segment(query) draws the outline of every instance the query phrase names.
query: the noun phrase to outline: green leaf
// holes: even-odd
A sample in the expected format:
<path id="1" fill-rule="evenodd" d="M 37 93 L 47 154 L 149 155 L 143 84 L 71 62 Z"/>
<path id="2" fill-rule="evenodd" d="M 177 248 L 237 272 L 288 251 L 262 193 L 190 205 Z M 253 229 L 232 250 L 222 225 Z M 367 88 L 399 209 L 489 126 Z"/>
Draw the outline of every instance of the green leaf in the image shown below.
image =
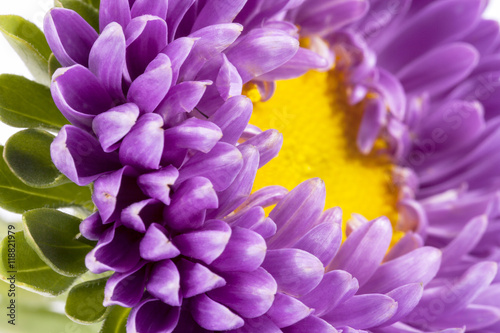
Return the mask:
<path id="1" fill-rule="evenodd" d="M 64 314 L 51 312 L 51 309 L 58 308 L 58 305 L 66 300 L 65 295 L 49 298 L 42 295 L 25 290 L 17 287 L 15 293 L 17 318 L 14 326 L 10 324 L 5 320 L 0 320 L 0 332 L 5 333 L 32 333 L 36 332 L 47 333 L 94 333 L 98 332 L 102 324 L 86 325 L 81 325 L 73 322 Z M 0 280 L 0 295 L 8 297 L 8 291 L 11 285 Z M 8 305 L 8 301 L 5 297 L 0 303 Z M 9 320 L 11 318 L 4 317 Z"/>
<path id="2" fill-rule="evenodd" d="M 76 238 L 80 235 L 79 226 L 81 220 L 77 218 L 54 209 L 41 208 L 29 211 L 24 214 L 23 219 L 26 240 L 45 263 L 58 273 L 67 276 L 79 276 L 87 271 L 85 264 L 85 255 L 92 250 L 93 246 Z"/>
<path id="3" fill-rule="evenodd" d="M 62 66 L 58 61 L 54 55 L 53 53 L 49 56 L 48 67 L 50 77 L 52 77 L 55 72 L 57 69 L 62 67 Z"/>
<path id="4" fill-rule="evenodd" d="M 131 309 L 129 308 L 125 308 L 117 306 L 114 306 L 107 317 L 101 329 L 100 333 L 126 333 L 126 327 L 127 319 Z"/>
<path id="5" fill-rule="evenodd" d="M 25 308 L 21 306 L 16 307 L 19 315 L 19 319 L 16 319 L 16 326 L 7 323 L 8 317 L 1 321 L 0 322 L 0 332 L 5 333 L 32 333 L 36 332 L 47 333 L 95 333 L 99 331 L 99 325 L 83 325 L 72 322 L 66 315 L 52 312 L 41 309 Z M 21 302 L 23 305 L 26 301 L 21 297 Z"/>
<path id="6" fill-rule="evenodd" d="M 88 2 L 95 8 L 99 10 L 100 6 L 100 0 L 87 0 L 87 2 Z"/>
<path id="7" fill-rule="evenodd" d="M 25 239 L 23 230 L 5 238 L 0 245 L 1 262 L 0 265 L 0 279 L 7 282 L 14 276 L 16 285 L 23 288 L 43 294 L 47 296 L 56 296 L 67 290 L 73 283 L 76 277 L 69 277 L 61 275 L 55 272 L 43 261 L 39 258 L 37 254 L 28 244 Z M 15 253 L 15 261 L 12 263 L 12 253 Z"/>
<path id="8" fill-rule="evenodd" d="M 13 15 L 0 15 L 0 30 L 7 40 L 23 61 L 37 81 L 46 85 L 50 85 L 50 77 L 48 74 L 48 61 L 51 51 L 43 33 L 37 26 L 21 17 Z"/>
<path id="9" fill-rule="evenodd" d="M 3 147 L 0 145 L 0 207 L 15 213 L 23 213 L 26 211 L 42 207 L 53 208 L 80 206 L 92 211 L 94 207 L 91 201 L 90 187 L 80 187 L 73 183 L 66 184 L 52 188 L 41 189 L 28 186 L 18 179 L 12 172 L 3 159 Z"/>
<path id="10" fill-rule="evenodd" d="M 28 129 L 16 133 L 7 140 L 4 149 L 4 158 L 6 162 L 15 175 L 26 184 L 33 187 L 43 188 L 56 186 L 70 182 L 54 165 L 51 159 L 50 150 L 50 146 L 54 138 L 53 134 L 37 129 Z"/>
<path id="11" fill-rule="evenodd" d="M 53 101 L 49 88 L 20 76 L 7 74 L 2 74 L 0 77 L 0 120 L 8 125 L 15 127 L 28 128 L 39 127 L 54 130 L 58 130 L 69 122 L 66 119 L 57 108 Z"/>
<path id="12" fill-rule="evenodd" d="M 104 320 L 108 314 L 111 307 L 103 307 L 104 295 L 104 289 L 108 278 L 103 278 L 98 280 L 90 281 L 79 284 L 73 287 L 69 292 L 65 308 L 66 313 L 69 318 L 76 322 L 84 324 L 92 324 Z"/>
<path id="13" fill-rule="evenodd" d="M 98 9 L 94 7 L 91 3 L 85 1 L 75 0 L 57 0 L 55 5 L 65 8 L 70 9 L 76 12 L 88 23 L 99 33 L 99 14 Z"/>

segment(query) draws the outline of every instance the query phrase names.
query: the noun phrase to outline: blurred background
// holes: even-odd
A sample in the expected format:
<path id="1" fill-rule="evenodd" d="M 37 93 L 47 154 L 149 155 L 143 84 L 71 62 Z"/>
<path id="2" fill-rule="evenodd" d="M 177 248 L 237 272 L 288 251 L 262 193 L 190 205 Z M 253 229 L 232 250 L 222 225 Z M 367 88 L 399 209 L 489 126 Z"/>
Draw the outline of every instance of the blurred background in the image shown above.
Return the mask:
<path id="1" fill-rule="evenodd" d="M 100 325 L 84 326 L 75 324 L 64 316 L 64 296 L 50 299 L 16 288 L 16 302 L 17 308 L 16 327 L 7 323 L 6 312 L 8 285 L 0 280 L 0 319 L 0 333 L 83 333 L 98 332 Z M 23 0 L 11 1 L 3 0 L 0 4 L 0 15 L 12 14 L 21 16 L 41 27 L 45 13 L 53 6 L 53 0 Z M 20 75 L 32 79 L 31 75 L 15 52 L 10 47 L 2 35 L 0 39 L 0 74 L 6 73 Z M 20 222 L 20 215 L 10 213 L 0 208 L 0 241 L 7 234 L 7 224 L 16 224 Z M 486 13 L 487 18 L 495 19 L 500 22 L 500 0 L 491 0 Z M 18 130 L 0 123 L 0 145 L 4 145 L 6 140 Z M 19 225 L 16 229 L 21 230 Z"/>

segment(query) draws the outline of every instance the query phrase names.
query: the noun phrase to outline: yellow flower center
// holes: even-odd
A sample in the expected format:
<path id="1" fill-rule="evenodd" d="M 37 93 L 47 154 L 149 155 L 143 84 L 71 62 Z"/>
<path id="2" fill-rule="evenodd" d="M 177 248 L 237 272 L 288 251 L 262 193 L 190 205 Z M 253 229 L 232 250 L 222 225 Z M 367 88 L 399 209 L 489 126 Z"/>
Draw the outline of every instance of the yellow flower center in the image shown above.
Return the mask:
<path id="1" fill-rule="evenodd" d="M 245 93 L 254 100 L 254 110 L 250 123 L 264 130 L 274 128 L 280 131 L 284 137 L 284 144 L 278 156 L 258 171 L 254 186 L 254 190 L 270 185 L 281 185 L 290 190 L 301 182 L 314 177 L 322 178 L 326 185 L 326 208 L 337 206 L 342 207 L 344 223 L 351 218 L 353 213 L 358 213 L 370 220 L 382 216 L 387 216 L 395 227 L 398 219 L 397 205 L 398 197 L 398 189 L 393 180 L 393 165 L 388 155 L 381 152 L 386 145 L 384 141 L 379 139 L 370 155 L 363 155 L 356 146 L 356 139 L 363 112 L 363 105 L 350 106 L 347 101 L 346 90 L 338 73 L 333 70 L 326 73 L 311 71 L 299 78 L 278 82 L 276 92 L 269 101 L 261 102 L 256 99 L 256 88 L 249 88 Z M 399 239 L 403 233 L 395 231 L 394 240 Z"/>

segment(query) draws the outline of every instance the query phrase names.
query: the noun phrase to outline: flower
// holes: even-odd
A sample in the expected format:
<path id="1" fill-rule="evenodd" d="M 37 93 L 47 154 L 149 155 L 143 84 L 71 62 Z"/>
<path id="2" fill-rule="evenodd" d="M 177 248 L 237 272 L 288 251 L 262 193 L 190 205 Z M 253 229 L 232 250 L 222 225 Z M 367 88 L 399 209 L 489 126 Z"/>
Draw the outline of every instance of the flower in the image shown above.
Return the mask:
<path id="1" fill-rule="evenodd" d="M 101 1 L 99 35 L 74 11 L 54 8 L 46 17 L 45 28 L 49 45 L 63 67 L 55 72 L 50 88 L 56 105 L 72 124 L 62 128 L 51 147 L 52 158 L 58 169 L 79 186 L 93 183 L 93 199 L 97 211 L 81 223 L 81 234 L 98 243 L 87 256 L 86 265 L 93 273 L 114 272 L 106 284 L 104 306 L 118 305 L 132 308 L 127 325 L 128 332 L 280 331 L 287 332 L 419 332 L 446 329 L 450 332 L 496 328 L 500 319 L 496 294 L 497 255 L 495 238 L 481 238 L 497 216 L 495 164 L 471 163 L 491 151 L 495 134 L 495 93 L 485 101 L 467 100 L 476 75 L 494 72 L 496 46 L 487 48 L 497 26 L 480 20 L 485 1 L 445 0 L 425 5 L 401 1 L 374 30 L 371 17 L 390 4 L 386 1 L 193 1 Z M 408 165 L 420 140 L 436 139 L 435 127 L 443 116 L 455 124 L 457 115 L 471 117 L 465 136 L 456 135 L 419 165 Z M 275 161 L 284 139 L 274 127 L 300 125 L 291 137 L 285 130 L 285 147 Z M 327 184 L 348 184 L 332 193 L 314 174 L 320 165 Z M 456 221 L 447 201 L 471 213 Z M 418 39 L 443 14 L 432 38 Z M 326 205 L 348 207 L 343 222 L 340 208 L 323 211 Z M 347 238 L 341 246 L 342 223 L 346 223 Z M 295 147 L 306 150 L 289 152 L 286 139 Z M 421 76 L 421 67 L 435 69 Z M 326 152 L 337 158 L 323 158 Z"/>

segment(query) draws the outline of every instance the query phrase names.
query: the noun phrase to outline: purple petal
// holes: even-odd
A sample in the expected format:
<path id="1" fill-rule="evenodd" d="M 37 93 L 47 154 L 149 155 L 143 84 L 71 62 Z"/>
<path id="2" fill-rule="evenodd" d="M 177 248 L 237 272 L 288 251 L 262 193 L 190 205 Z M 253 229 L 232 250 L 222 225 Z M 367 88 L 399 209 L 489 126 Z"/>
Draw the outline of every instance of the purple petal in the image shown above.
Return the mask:
<path id="1" fill-rule="evenodd" d="M 144 0 L 136 0 L 132 6 L 131 11 L 131 17 L 133 18 L 144 15 L 150 15 L 159 17 L 165 20 L 167 15 L 168 4 L 168 0 L 158 0 L 154 1 Z"/>
<path id="2" fill-rule="evenodd" d="M 177 188 L 172 196 L 171 204 L 165 208 L 164 215 L 164 219 L 169 228 L 178 231 L 183 231 L 196 229 L 202 226 L 205 221 L 206 209 L 213 209 L 218 207 L 218 198 L 212 184 L 208 179 L 201 177 L 194 177 L 185 181 Z"/>
<path id="3" fill-rule="evenodd" d="M 318 178 L 314 178 L 306 181 L 300 184 L 282 199 L 271 212 L 269 216 L 276 224 L 278 228 L 278 232 L 268 242 L 269 248 L 280 248 L 294 244 L 303 235 L 314 226 L 324 208 L 326 192 L 324 182 Z"/>
<path id="4" fill-rule="evenodd" d="M 114 273 L 107 281 L 105 289 L 105 298 L 103 304 L 106 307 L 114 305 L 118 305 L 124 307 L 132 307 L 138 304 L 143 296 L 148 271 L 144 262 L 138 264 L 132 269 L 124 273 Z"/>
<path id="5" fill-rule="evenodd" d="M 155 111 L 155 112 L 163 116 L 166 125 L 177 125 L 175 122 L 179 115 L 191 112 L 196 106 L 202 97 L 206 90 L 206 88 L 209 83 L 205 81 L 189 81 L 187 82 L 183 82 L 172 87 Z"/>
<path id="6" fill-rule="evenodd" d="M 202 294 L 211 290 L 224 286 L 226 283 L 224 279 L 199 263 L 194 263 L 185 259 L 181 259 L 177 264 L 181 277 L 181 287 L 184 297 L 187 298 Z"/>
<path id="7" fill-rule="evenodd" d="M 155 199 L 147 199 L 132 204 L 121 210 L 120 219 L 121 223 L 128 228 L 142 233 L 146 232 L 146 229 L 150 226 L 153 221 L 157 221 L 161 218 L 163 209 L 163 205 Z"/>
<path id="8" fill-rule="evenodd" d="M 438 329 L 445 329 L 451 326 L 467 327 L 467 330 L 481 332 L 483 328 L 487 330 L 484 332 L 492 333 L 496 331 L 496 329 L 493 325 L 490 329 L 489 326 L 496 324 L 497 327 L 500 320 L 500 312 L 497 307 L 474 305 L 470 305 L 465 309 L 449 314 L 442 315 L 437 322 L 432 325 Z"/>
<path id="9" fill-rule="evenodd" d="M 255 192 L 249 196 L 245 203 L 240 206 L 240 212 L 242 212 L 253 207 L 260 206 L 264 208 L 274 205 L 278 203 L 287 195 L 288 191 L 287 189 L 281 186 L 267 186 Z"/>
<path id="10" fill-rule="evenodd" d="M 151 261 L 158 261 L 177 257 L 181 253 L 177 248 L 171 241 L 167 235 L 167 231 L 160 225 L 156 223 L 151 224 L 143 238 L 140 243 L 140 254 L 142 258 Z"/>
<path id="11" fill-rule="evenodd" d="M 398 77 L 408 93 L 417 94 L 428 92 L 431 97 L 446 91 L 453 87 L 468 76 L 476 66 L 479 60 L 479 54 L 471 45 L 463 43 L 455 43 L 442 46 L 434 49 L 402 68 L 398 73 Z M 426 68 L 426 71 L 422 72 L 421 68 Z"/>
<path id="12" fill-rule="evenodd" d="M 169 41 L 173 41 L 181 21 L 184 17 L 186 13 L 191 7 L 196 0 L 169 0 L 169 3 L 167 15 L 167 24 L 169 28 Z"/>
<path id="13" fill-rule="evenodd" d="M 310 307 L 315 309 L 314 315 L 321 316 L 353 296 L 357 291 L 359 286 L 358 281 L 345 271 L 339 270 L 331 271 L 325 274 L 318 286 L 307 294 L 300 298 L 300 301 Z"/>
<path id="14" fill-rule="evenodd" d="M 196 75 L 207 61 L 219 54 L 235 41 L 241 33 L 242 29 L 241 25 L 232 23 L 209 26 L 194 32 L 189 37 L 198 39 L 191 52 L 185 61 L 180 71 L 180 81 L 186 81 L 193 80 L 196 76 Z"/>
<path id="15" fill-rule="evenodd" d="M 164 140 L 163 119 L 159 114 L 149 113 L 141 116 L 135 125 L 122 141 L 119 153 L 120 161 L 125 165 L 129 165 L 141 169 L 155 170 L 159 168 L 164 144 Z"/>
<path id="16" fill-rule="evenodd" d="M 193 149 L 204 153 L 208 153 L 222 137 L 222 131 L 217 125 L 209 121 L 193 118 L 188 118 L 188 119 L 176 126 L 168 129 L 164 131 L 165 138 L 165 142 L 168 142 L 167 150 L 171 147 L 175 149 Z"/>
<path id="17" fill-rule="evenodd" d="M 243 213 L 236 219 L 232 223 L 231 225 L 249 229 L 256 232 L 266 239 L 272 236 L 276 233 L 277 228 L 275 223 L 269 218 L 267 218 L 263 208 L 259 206 L 251 208 Z"/>
<path id="18" fill-rule="evenodd" d="M 396 312 L 399 304 L 391 298 L 387 296 L 379 294 L 369 294 L 367 295 L 357 295 L 344 302 L 322 317 L 326 321 L 335 327 L 348 326 L 357 329 L 366 329 L 378 326 L 391 319 L 391 318 Z"/>
<path id="19" fill-rule="evenodd" d="M 113 107 L 113 103 L 110 97 L 94 75 L 86 68 L 80 65 L 75 65 L 71 67 L 57 69 L 52 78 L 51 90 L 52 96 L 56 105 L 61 112 L 70 122 L 79 127 L 86 129 L 90 129 L 94 117 L 99 114 Z"/>
<path id="20" fill-rule="evenodd" d="M 329 222 L 319 224 L 308 232 L 293 245 L 294 248 L 300 249 L 310 253 L 317 257 L 322 262 L 324 266 L 328 265 L 334 257 L 340 246 L 342 239 L 342 232 L 340 224 Z"/>
<path id="21" fill-rule="evenodd" d="M 106 231 L 104 235 L 99 241 L 97 245 L 92 251 L 87 254 L 85 262 L 90 271 L 96 274 L 99 274 L 111 270 L 118 272 L 126 272 L 131 270 L 140 261 L 139 252 L 139 246 L 140 234 L 123 227 L 112 227 Z"/>
<path id="22" fill-rule="evenodd" d="M 484 4 L 483 0 L 473 0 L 469 1 L 453 0 L 455 1 L 434 2 L 405 23 L 395 34 L 388 45 L 381 51 L 378 58 L 381 65 L 392 72 L 396 72 L 404 65 L 435 47 L 449 41 L 457 40 L 465 35 L 477 23 Z M 431 26 L 429 22 L 435 22 Z M 454 11 L 449 9 L 454 7 Z"/>
<path id="23" fill-rule="evenodd" d="M 242 80 L 235 66 L 229 62 L 226 56 L 222 54 L 223 59 L 223 63 L 220 69 L 215 82 L 218 92 L 221 98 L 225 101 L 234 96 L 238 96 L 242 94 L 243 84 Z"/>
<path id="24" fill-rule="evenodd" d="M 132 168 L 126 166 L 114 172 L 102 176 L 97 179 L 94 184 L 94 190 L 92 196 L 92 200 L 98 209 L 104 224 L 109 223 L 117 219 L 121 210 L 131 204 L 146 199 L 138 187 L 135 178 L 131 177 L 133 173 Z"/>
<path id="25" fill-rule="evenodd" d="M 233 227 L 232 230 L 231 237 L 223 252 L 217 259 L 212 262 L 211 266 L 218 270 L 225 271 L 233 271 L 248 272 L 256 270 L 262 263 L 266 255 L 266 244 L 264 239 L 257 233 L 247 229 L 238 227 Z"/>
<path id="26" fill-rule="evenodd" d="M 136 123 L 139 113 L 139 109 L 134 103 L 128 103 L 113 108 L 96 116 L 92 123 L 92 128 L 98 139 L 104 151 L 109 153 L 117 149 L 120 144 L 119 142 L 127 135 Z"/>
<path id="27" fill-rule="evenodd" d="M 106 27 L 94 44 L 90 52 L 89 61 L 89 69 L 98 79 L 101 84 L 107 91 L 112 98 L 120 101 L 124 100 L 124 96 L 122 88 L 122 80 L 125 63 L 125 53 L 126 45 L 124 33 L 121 26 L 117 23 L 113 22 Z"/>
<path id="28" fill-rule="evenodd" d="M 243 157 L 243 166 L 239 173 L 231 185 L 225 190 L 218 194 L 219 200 L 219 205 L 216 216 L 226 216 L 244 202 L 247 197 L 251 193 L 259 162 L 259 157 L 257 149 L 251 146 L 240 146 L 238 147 Z"/>
<path id="29" fill-rule="evenodd" d="M 218 24 L 227 23 L 231 23 L 244 6 L 247 0 L 233 0 L 229 1 L 227 0 L 223 1 L 217 0 L 208 0 L 205 4 L 200 12 L 197 17 L 193 25 L 192 30 L 193 32 L 205 27 Z"/>
<path id="30" fill-rule="evenodd" d="M 280 328 L 289 326 L 294 324 L 308 316 L 314 311 L 309 308 L 295 298 L 282 293 L 278 293 L 275 297 L 274 303 L 269 310 L 266 315 L 270 317 L 273 322 Z"/>
<path id="31" fill-rule="evenodd" d="M 246 96 L 235 96 L 228 99 L 209 119 L 211 121 L 221 128 L 223 135 L 221 142 L 225 142 L 230 144 L 234 144 L 238 141 L 247 125 L 250 118 L 253 107 L 251 102 Z"/>
<path id="32" fill-rule="evenodd" d="M 327 268 L 327 270 L 340 269 L 344 270 L 352 274 L 359 281 L 359 285 L 362 286 L 373 275 L 380 264 L 390 244 L 392 233 L 392 226 L 387 218 L 383 217 L 365 224 L 357 229 L 349 236 L 340 249 L 333 261 Z"/>
<path id="33" fill-rule="evenodd" d="M 451 313 L 457 311 L 462 310 L 484 290 L 488 287 L 493 280 L 497 272 L 497 263 L 485 261 L 474 265 L 470 268 L 453 284 L 449 283 L 424 291 L 424 296 L 414 311 L 415 315 L 428 311 L 432 311 L 431 307 L 434 305 L 436 299 L 447 300 L 443 305 L 442 310 L 447 313 Z"/>
<path id="34" fill-rule="evenodd" d="M 388 108 L 391 112 L 398 120 L 402 120 L 405 116 L 406 102 L 406 93 L 403 87 L 397 78 L 389 72 L 379 68 L 378 71 L 379 78 L 377 84 L 372 87 L 383 96 Z"/>
<path id="35" fill-rule="evenodd" d="M 116 22 L 121 25 L 124 30 L 131 20 L 131 16 L 129 2 L 128 0 L 101 0 L 100 4 L 99 13 L 99 22 L 100 30 L 103 31 L 107 25 L 112 22 Z"/>
<path id="36" fill-rule="evenodd" d="M 180 290 L 180 274 L 175 264 L 170 260 L 164 260 L 154 264 L 154 265 L 149 276 L 146 288 L 150 294 L 162 301 L 162 302 L 172 306 L 180 306 L 181 304 L 182 298 Z"/>
<path id="37" fill-rule="evenodd" d="M 299 44 L 296 39 L 281 31 L 272 29 L 254 29 L 242 38 L 238 44 L 226 53 L 228 60 L 237 68 L 244 83 L 245 83 L 256 77 L 269 72 L 277 68 L 285 63 L 293 57 L 299 48 Z"/>
<path id="38" fill-rule="evenodd" d="M 326 333 L 337 333 L 338 331 L 332 326 L 325 321 L 315 316 L 308 316 L 308 317 L 291 326 L 282 329 L 283 333 L 305 333 L 309 332 Z"/>
<path id="39" fill-rule="evenodd" d="M 387 110 L 380 99 L 367 99 L 365 102 L 364 112 L 358 132 L 356 144 L 360 151 L 364 154 L 368 154 L 372 149 L 377 139 L 384 124 Z"/>
<path id="40" fill-rule="evenodd" d="M 412 283 L 420 283 L 425 285 L 432 280 L 440 268 L 441 260 L 441 250 L 431 247 L 424 247 L 413 251 L 400 257 L 382 264 L 375 272 L 371 278 L 360 288 L 360 293 L 386 293 L 401 286 Z"/>
<path id="41" fill-rule="evenodd" d="M 201 176 L 209 179 L 216 191 L 222 191 L 228 188 L 238 174 L 242 167 L 243 161 L 241 153 L 234 146 L 225 143 L 219 142 L 215 146 L 210 152 L 206 154 L 199 152 L 194 155 L 180 170 L 180 174 L 178 182 L 181 182 L 192 177 Z"/>
<path id="42" fill-rule="evenodd" d="M 269 317 L 264 315 L 256 318 L 248 319 L 250 318 L 245 318 L 245 325 L 239 329 L 228 331 L 228 333 L 251 333 L 255 332 L 266 333 L 280 333 L 282 332 L 273 322 Z"/>
<path id="43" fill-rule="evenodd" d="M 299 48 L 296 54 L 286 63 L 274 70 L 258 77 L 258 80 L 272 81 L 279 80 L 285 80 L 295 78 L 301 76 L 310 70 L 315 69 L 320 70 L 329 68 L 328 60 L 318 54 L 308 49 L 303 48 Z"/>
<path id="44" fill-rule="evenodd" d="M 274 278 L 278 284 L 278 287 L 281 292 L 299 297 L 308 293 L 314 289 L 322 280 L 324 272 L 324 268 L 321 262 L 314 256 L 304 251 L 297 249 L 280 249 L 276 250 L 268 250 L 266 257 L 262 265 Z"/>
<path id="45" fill-rule="evenodd" d="M 127 61 L 127 67 L 132 81 L 140 75 L 144 73 L 149 64 L 157 57 L 167 44 L 167 26 L 165 21 L 158 17 L 146 15 L 132 19 L 125 32 L 127 47 L 126 57 Z"/>
<path id="46" fill-rule="evenodd" d="M 486 20 L 482 19 L 479 23 L 474 30 L 467 36 L 463 40 L 463 41 L 472 45 L 481 54 L 487 54 L 491 51 L 494 46 L 494 42 L 499 39 L 498 38 L 500 34 L 500 28 L 498 22 L 495 20 Z"/>
<path id="47" fill-rule="evenodd" d="M 87 239 L 96 241 L 100 239 L 107 228 L 102 222 L 100 217 L 99 212 L 95 212 L 81 222 L 79 226 L 80 233 Z"/>
<path id="48" fill-rule="evenodd" d="M 173 84 L 177 83 L 180 69 L 183 64 L 190 53 L 195 44 L 197 40 L 196 38 L 181 37 L 168 44 L 161 52 L 165 54 L 171 59 L 172 65 L 172 82 Z"/>
<path id="49" fill-rule="evenodd" d="M 141 111 L 146 113 L 153 112 L 164 98 L 168 92 L 172 83 L 172 71 L 170 59 L 164 54 L 160 53 L 148 66 L 145 71 L 145 73 L 137 77 L 132 83 L 128 92 L 127 97 L 128 100 L 138 105 Z"/>
<path id="50" fill-rule="evenodd" d="M 223 305 L 211 299 L 204 294 L 203 295 L 195 296 L 191 302 L 191 313 L 196 322 L 205 329 L 212 331 L 224 331 L 238 328 L 244 325 L 243 319 Z"/>
<path id="51" fill-rule="evenodd" d="M 486 127 L 484 109 L 480 102 L 474 101 L 452 100 L 443 104 L 426 119 L 425 127 L 423 127 L 419 136 L 423 140 L 433 140 L 438 139 L 439 143 L 436 147 L 436 151 L 452 151 L 464 146 L 476 138 Z"/>
<path id="52" fill-rule="evenodd" d="M 420 283 L 414 283 L 405 285 L 393 290 L 386 295 L 390 297 L 395 300 L 398 304 L 397 310 L 393 317 L 389 321 L 384 323 L 384 326 L 392 324 L 404 319 L 417 305 L 422 297 L 423 291 L 423 285 Z"/>
<path id="53" fill-rule="evenodd" d="M 71 180 L 75 183 L 81 186 L 88 185 L 103 174 L 121 168 L 115 154 L 108 154 L 103 151 L 96 138 L 95 138 L 85 131 L 77 127 L 69 125 L 65 125 L 60 131 L 58 135 L 52 143 L 50 148 L 52 161 L 57 168 Z"/>
<path id="54" fill-rule="evenodd" d="M 226 280 L 227 284 L 220 288 L 211 291 L 207 293 L 210 298 L 227 306 L 245 318 L 255 318 L 260 316 L 267 312 L 273 303 L 277 289 L 276 283 L 272 276 L 263 269 L 259 268 L 252 272 L 228 272 L 221 275 Z"/>
<path id="55" fill-rule="evenodd" d="M 269 162 L 278 155 L 283 143 L 283 135 L 277 130 L 273 129 L 269 129 L 245 141 L 242 145 L 251 145 L 257 148 L 259 152 L 260 157 L 259 162 L 259 168 L 260 168 Z"/>
<path id="56" fill-rule="evenodd" d="M 442 249 L 443 253 L 442 266 L 445 270 L 446 266 L 459 262 L 462 257 L 474 249 L 481 240 L 485 232 L 488 225 L 488 218 L 483 215 L 471 220 L 463 229 L 447 246 Z"/>
<path id="57" fill-rule="evenodd" d="M 388 261 L 393 260 L 423 246 L 423 240 L 419 235 L 412 232 L 407 232 L 404 237 L 397 242 L 390 250 L 385 257 L 383 261 Z"/>
<path id="58" fill-rule="evenodd" d="M 364 0 L 349 0 L 345 1 L 334 1 L 325 3 L 321 2 L 307 6 L 299 12 L 295 23 L 302 27 L 302 32 L 304 35 L 319 34 L 325 35 L 326 34 L 338 30 L 344 26 L 361 18 L 367 13 L 369 6 L 369 2 Z"/>
<path id="59" fill-rule="evenodd" d="M 92 46 L 98 37 L 97 33 L 82 17 L 72 10 L 61 8 L 54 8 L 45 16 L 44 23 L 44 31 L 46 35 L 47 41 L 52 51 L 59 62 L 65 67 L 80 64 L 84 66 L 88 65 L 89 54 Z"/>
<path id="60" fill-rule="evenodd" d="M 141 189 L 144 193 L 150 197 L 161 201 L 166 205 L 170 205 L 171 200 L 170 196 L 171 192 L 171 188 L 177 179 L 179 175 L 178 171 L 175 167 L 167 166 L 157 171 L 139 176 L 138 179 L 138 184 Z"/>
<path id="61" fill-rule="evenodd" d="M 224 222 L 216 220 L 212 220 L 205 223 L 203 227 L 196 231 L 179 235 L 172 239 L 174 243 L 184 256 L 190 257 L 201 260 L 207 264 L 210 264 L 221 255 L 230 239 L 231 233 L 231 228 Z"/>
<path id="62" fill-rule="evenodd" d="M 155 333 L 160 332 L 172 332 L 177 325 L 180 313 L 180 307 L 172 307 L 159 300 L 153 298 L 143 300 L 140 304 L 133 308 L 129 315 L 127 323 L 127 332 Z"/>

